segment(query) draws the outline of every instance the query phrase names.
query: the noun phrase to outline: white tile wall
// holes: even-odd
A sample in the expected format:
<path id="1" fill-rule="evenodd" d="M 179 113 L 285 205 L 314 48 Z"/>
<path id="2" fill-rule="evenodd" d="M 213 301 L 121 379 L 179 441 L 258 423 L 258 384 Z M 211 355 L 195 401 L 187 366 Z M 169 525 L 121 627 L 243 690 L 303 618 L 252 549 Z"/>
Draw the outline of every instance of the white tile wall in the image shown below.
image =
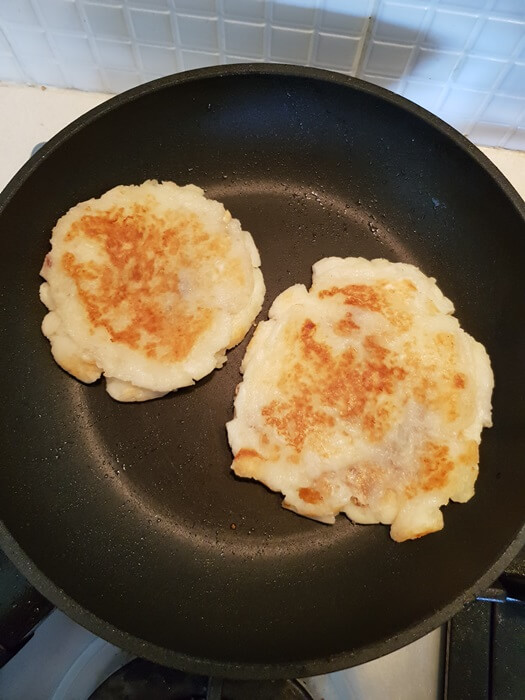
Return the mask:
<path id="1" fill-rule="evenodd" d="M 261 23 L 257 24 L 253 23 L 229 20 L 225 20 L 223 24 L 224 28 L 224 43 L 225 51 L 230 54 L 256 58 L 261 56 L 264 52 L 264 45 L 265 25 Z"/>
<path id="2" fill-rule="evenodd" d="M 279 61 L 317 66 L 356 75 L 393 90 L 431 110 L 481 144 L 502 146 L 525 150 L 525 0 L 0 0 L 0 80 L 53 85 L 117 93 L 140 83 L 173 72 L 217 64 L 253 61 Z"/>
<path id="3" fill-rule="evenodd" d="M 249 1 L 245 0 L 223 0 L 222 9 L 223 15 L 227 18 L 247 20 L 261 21 L 265 19 L 265 0 L 253 0 Z"/>
<path id="4" fill-rule="evenodd" d="M 273 24 L 288 26 L 292 28 L 313 28 L 316 15 L 316 8 L 317 4 L 316 0 L 275 0 L 271 4 L 271 10 L 270 14 Z"/>
<path id="5" fill-rule="evenodd" d="M 217 51 L 219 47 L 218 26 L 218 20 L 214 18 L 197 16 L 184 15 L 180 14 L 177 20 L 180 44 L 183 48 L 212 51 Z"/>

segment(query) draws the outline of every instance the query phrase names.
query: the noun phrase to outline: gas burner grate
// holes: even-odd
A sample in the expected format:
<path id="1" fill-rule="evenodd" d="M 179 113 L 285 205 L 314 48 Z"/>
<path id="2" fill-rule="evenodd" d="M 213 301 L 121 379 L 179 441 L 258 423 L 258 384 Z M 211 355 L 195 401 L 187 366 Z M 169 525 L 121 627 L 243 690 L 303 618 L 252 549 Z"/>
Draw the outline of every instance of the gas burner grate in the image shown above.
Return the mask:
<path id="1" fill-rule="evenodd" d="M 313 700 L 311 696 L 299 682 L 294 680 L 248 681 L 227 680 L 187 674 L 140 659 L 136 659 L 115 672 L 92 694 L 90 700 L 150 700 Z"/>

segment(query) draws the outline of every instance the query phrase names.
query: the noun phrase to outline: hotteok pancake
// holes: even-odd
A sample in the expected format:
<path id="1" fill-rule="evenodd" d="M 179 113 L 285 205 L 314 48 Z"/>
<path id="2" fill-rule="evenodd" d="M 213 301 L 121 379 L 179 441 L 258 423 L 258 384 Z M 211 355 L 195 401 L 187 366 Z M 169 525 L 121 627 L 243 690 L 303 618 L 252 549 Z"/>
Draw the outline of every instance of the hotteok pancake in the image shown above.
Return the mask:
<path id="1" fill-rule="evenodd" d="M 157 397 L 198 380 L 226 361 L 225 351 L 242 340 L 261 307 L 265 292 L 258 253 L 252 238 L 220 203 L 206 198 L 202 190 L 192 185 L 180 187 L 173 183 L 150 180 L 139 186 L 118 186 L 98 198 L 83 202 L 70 209 L 56 224 L 51 239 L 52 250 L 46 256 L 41 273 L 46 282 L 41 285 L 41 299 L 49 310 L 42 324 L 43 333 L 50 340 L 52 353 L 58 364 L 83 382 L 91 383 L 104 374 L 109 394 L 120 401 L 139 401 Z"/>
<path id="2" fill-rule="evenodd" d="M 312 289 L 296 284 L 278 296 L 270 309 L 268 321 L 260 323 L 248 347 L 242 366 L 244 377 L 236 395 L 234 419 L 226 425 L 234 457 L 232 468 L 237 475 L 255 479 L 284 494 L 283 506 L 298 513 L 330 524 L 341 511 L 358 524 L 383 523 L 391 525 L 391 537 L 398 541 L 419 537 L 443 528 L 442 506 L 450 500 L 465 502 L 473 496 L 478 469 L 478 448 L 483 427 L 491 425 L 491 397 L 494 378 L 485 348 L 460 328 L 452 303 L 441 292 L 434 281 L 413 266 L 379 259 L 370 261 L 360 258 L 326 258 L 314 264 Z"/>

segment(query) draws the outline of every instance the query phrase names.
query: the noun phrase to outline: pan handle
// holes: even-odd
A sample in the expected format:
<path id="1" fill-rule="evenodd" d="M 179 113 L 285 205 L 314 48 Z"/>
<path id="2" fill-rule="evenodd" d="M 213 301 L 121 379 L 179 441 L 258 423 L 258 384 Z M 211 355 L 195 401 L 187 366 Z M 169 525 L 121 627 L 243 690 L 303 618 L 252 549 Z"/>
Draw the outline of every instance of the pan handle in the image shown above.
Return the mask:
<path id="1" fill-rule="evenodd" d="M 481 594 L 477 596 L 477 600 L 496 603 L 517 602 L 525 604 L 525 580 L 522 576 L 511 574 L 504 574 L 491 587 L 487 589 Z"/>
<path id="2" fill-rule="evenodd" d="M 525 603 L 525 548 L 523 548 L 495 583 L 489 588 L 477 597 L 478 600 L 498 603 L 505 602 L 516 602 Z"/>

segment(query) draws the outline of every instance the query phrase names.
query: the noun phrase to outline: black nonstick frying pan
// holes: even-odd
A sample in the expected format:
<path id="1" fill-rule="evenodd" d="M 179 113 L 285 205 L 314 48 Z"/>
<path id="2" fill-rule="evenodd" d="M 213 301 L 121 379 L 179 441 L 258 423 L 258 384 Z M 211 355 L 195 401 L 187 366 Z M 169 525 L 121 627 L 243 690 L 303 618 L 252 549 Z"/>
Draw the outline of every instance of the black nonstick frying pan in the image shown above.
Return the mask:
<path id="1" fill-rule="evenodd" d="M 523 202 L 502 176 L 472 144 L 431 114 L 375 86 L 337 74 L 287 66 L 252 65 L 211 68 L 164 78 L 116 97 L 77 120 L 44 146 L 14 178 L 2 195 L 0 214 L 3 404 L 1 412 L 4 446 L 0 477 L 0 543 L 15 564 L 44 595 L 87 628 L 138 655 L 185 670 L 229 677 L 292 677 L 322 673 L 364 662 L 408 643 L 442 623 L 497 576 L 523 543 L 525 424 L 525 223 Z M 384 526 L 356 526 L 341 516 L 332 528 L 281 510 L 281 497 L 258 484 L 237 479 L 229 471 L 231 460 L 224 425 L 231 418 L 234 387 L 240 380 L 239 367 L 248 339 L 228 354 L 228 364 L 193 387 L 145 404 L 116 404 L 100 386 L 84 386 L 57 368 L 39 326 L 45 310 L 38 300 L 39 272 L 54 223 L 71 206 L 119 184 L 140 183 L 149 177 L 199 184 L 210 197 L 221 200 L 252 234 L 261 253 L 267 293 L 262 319 L 275 295 L 295 282 L 310 283 L 312 263 L 325 256 L 361 256 L 413 263 L 435 278 L 454 303 L 462 326 L 487 347 L 495 371 L 494 428 L 484 431 L 476 495 L 468 504 L 445 507 L 445 530 L 417 541 L 395 544 Z"/>

